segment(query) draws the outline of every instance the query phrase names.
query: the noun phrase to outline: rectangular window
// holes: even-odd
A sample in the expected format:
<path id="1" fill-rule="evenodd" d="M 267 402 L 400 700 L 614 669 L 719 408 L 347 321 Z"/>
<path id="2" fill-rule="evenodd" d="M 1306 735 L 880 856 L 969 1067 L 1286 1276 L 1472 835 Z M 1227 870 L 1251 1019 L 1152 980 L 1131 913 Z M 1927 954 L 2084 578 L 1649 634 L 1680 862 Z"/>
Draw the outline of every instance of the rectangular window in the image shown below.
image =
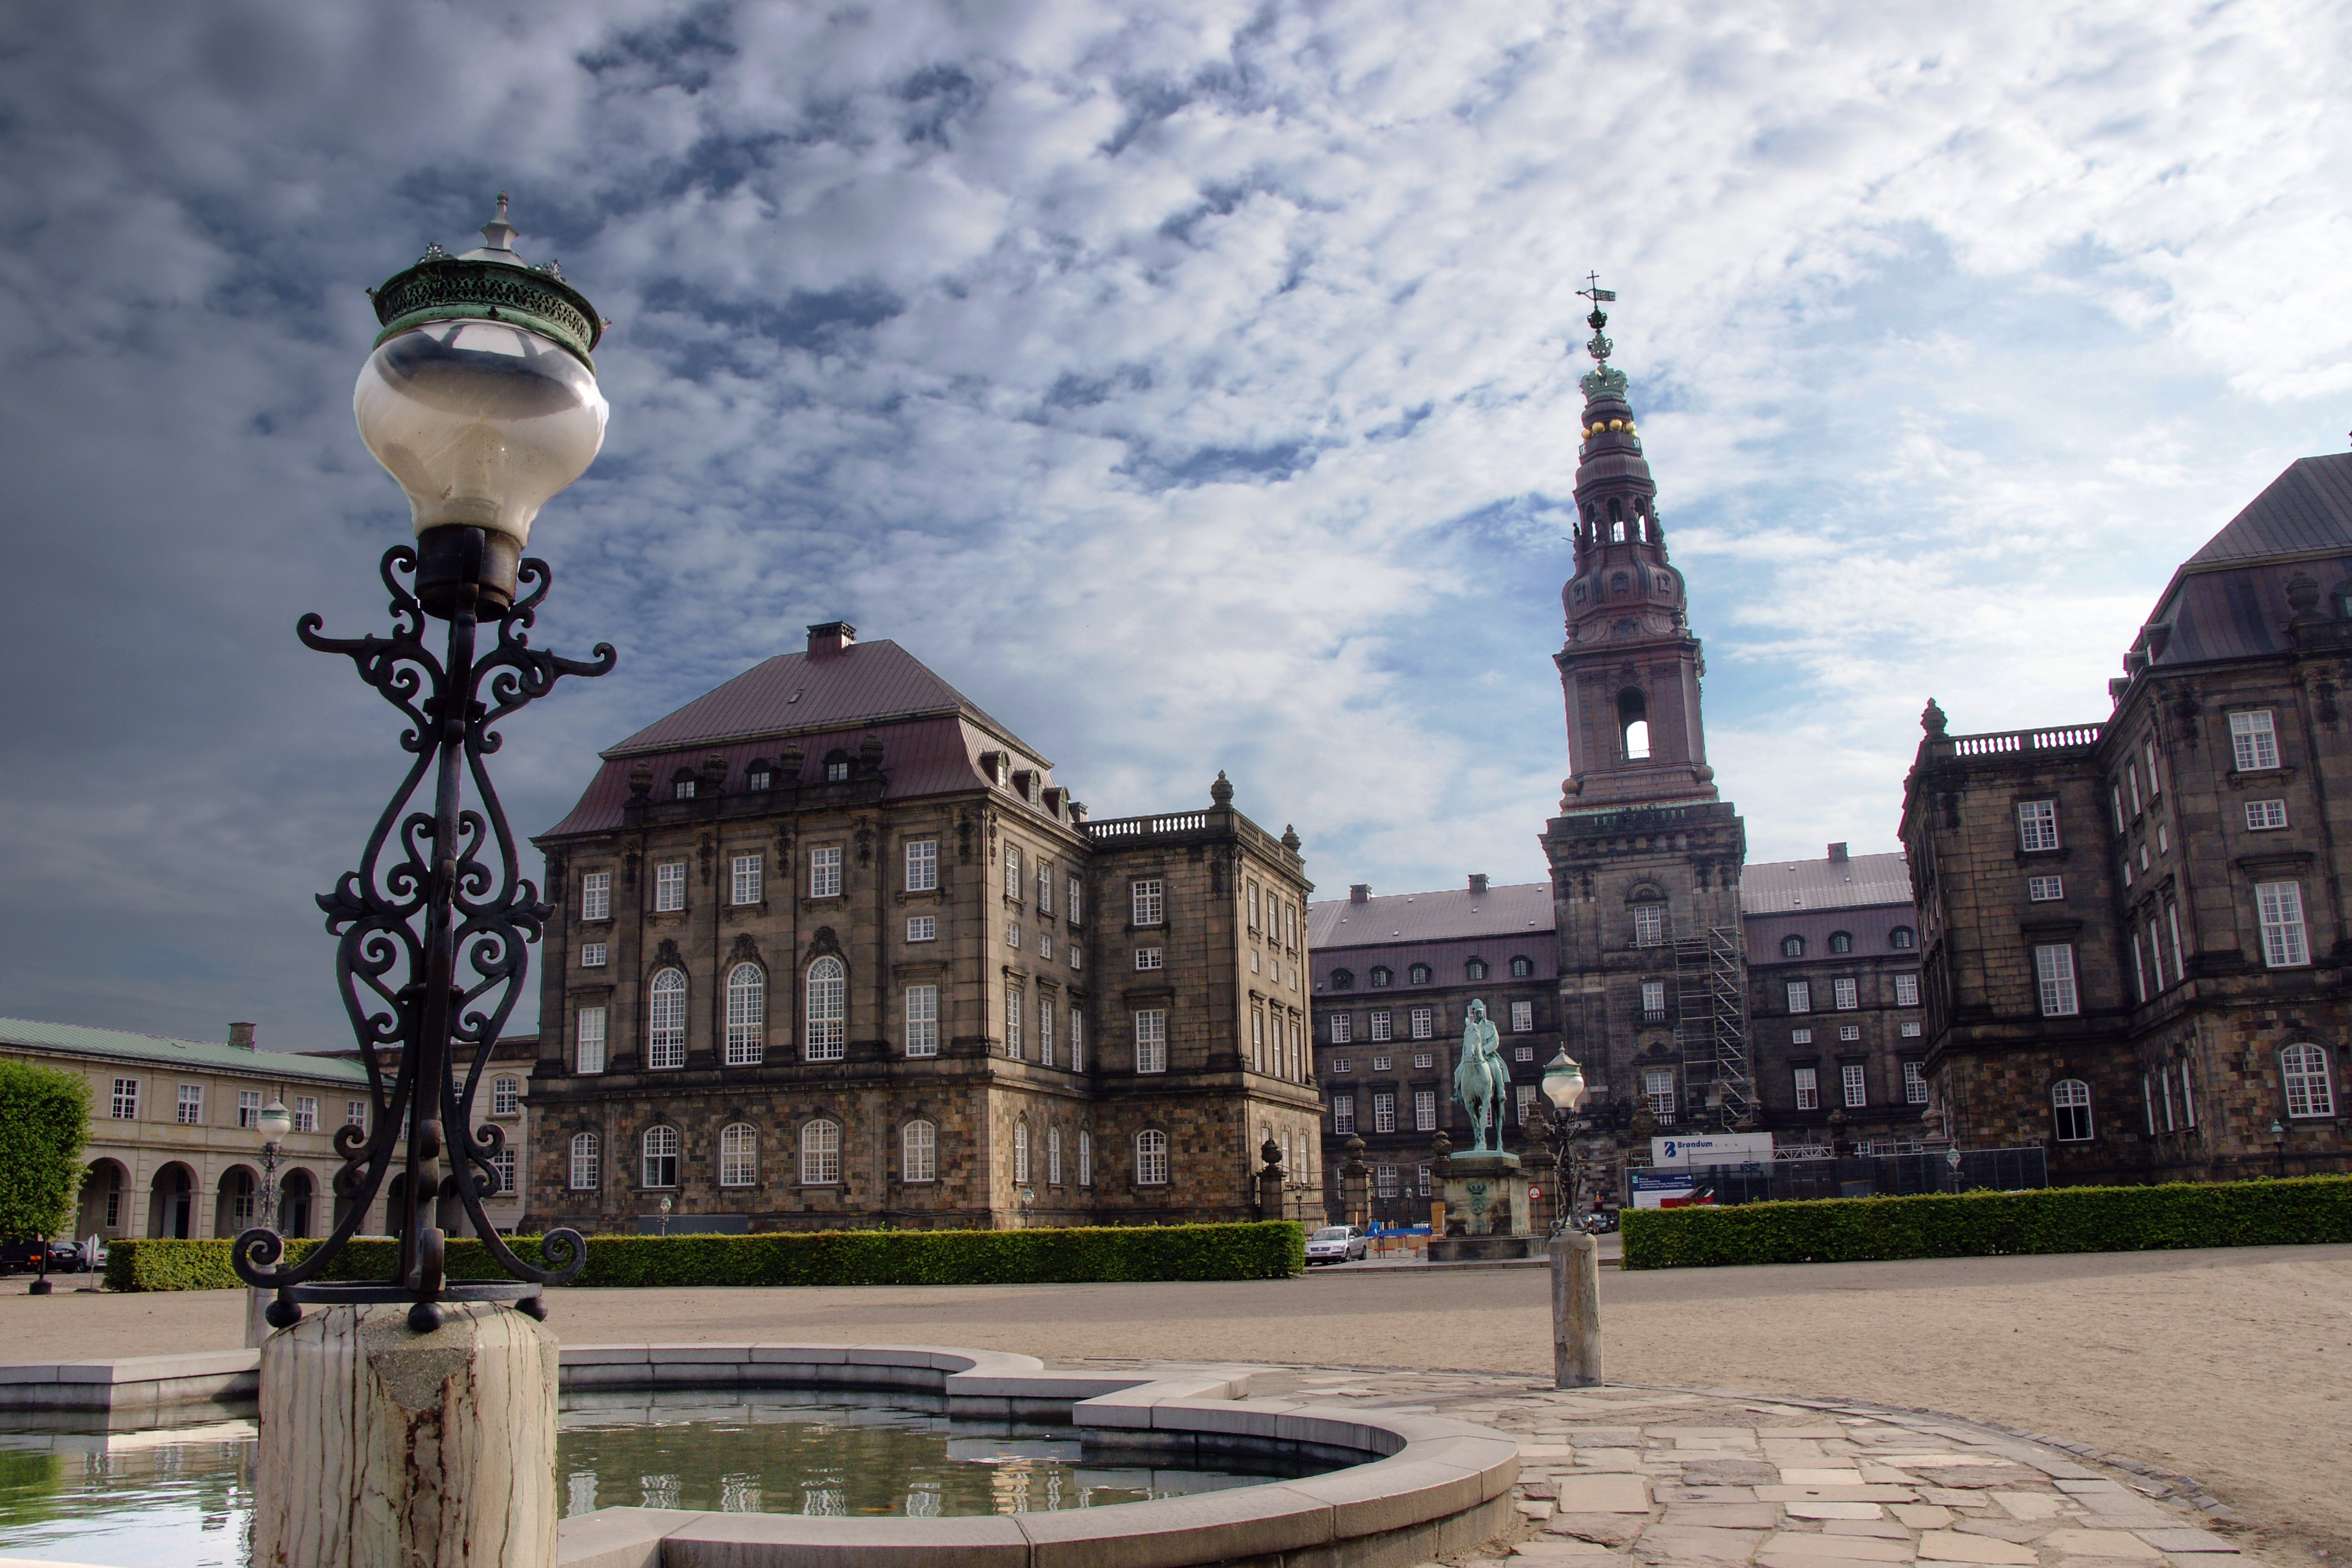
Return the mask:
<path id="1" fill-rule="evenodd" d="M 2173 962 L 2173 977 L 2175 984 L 2186 978 L 2179 931 L 2178 906 L 2168 902 L 2166 907 L 2167 924 Z"/>
<path id="2" fill-rule="evenodd" d="M 1138 1073 L 1164 1073 L 1167 1069 L 1167 1015 L 1164 1009 L 1142 1009 L 1134 1013 L 1135 1069 Z"/>
<path id="3" fill-rule="evenodd" d="M 1082 888 L 1080 879 L 1074 875 L 1066 879 L 1065 911 L 1066 920 L 1073 924 L 1082 923 Z"/>
<path id="4" fill-rule="evenodd" d="M 1434 1131 L 1437 1126 L 1436 1096 L 1434 1090 L 1423 1089 L 1414 1091 L 1414 1113 L 1415 1130 L 1419 1131 Z"/>
<path id="5" fill-rule="evenodd" d="M 1925 1075 L 1923 1063 L 1916 1060 L 1906 1060 L 1902 1065 L 1905 1097 L 1906 1104 L 1922 1105 L 1928 1102 L 1928 1085 Z"/>
<path id="6" fill-rule="evenodd" d="M 1347 1044 L 1352 1041 L 1352 1017 L 1350 1014 L 1341 1013 L 1330 1016 L 1330 1041 L 1334 1044 Z"/>
<path id="7" fill-rule="evenodd" d="M 2074 956 L 2071 946 L 2061 944 L 2038 946 L 2033 949 L 2041 1014 L 2045 1016 L 2072 1016 L 2080 1012 L 2075 976 Z"/>
<path id="8" fill-rule="evenodd" d="M 369 1101 L 362 1100 L 349 1100 L 346 1103 L 345 1124 L 359 1128 L 364 1132 L 368 1124 Z"/>
<path id="9" fill-rule="evenodd" d="M 1392 1037 L 1391 1015 L 1388 1009 L 1378 1009 L 1370 1013 L 1370 1039 L 1374 1041 L 1387 1041 Z"/>
<path id="10" fill-rule="evenodd" d="M 2158 797 L 2161 792 L 2158 773 L 2156 746 L 2152 738 L 2145 742 L 2144 754 L 2146 764 L 2147 794 L 2152 802 Z"/>
<path id="11" fill-rule="evenodd" d="M 1674 1076 L 1671 1069 L 1650 1069 L 1643 1073 L 1643 1092 L 1649 1102 L 1653 1115 L 1662 1121 L 1671 1121 L 1675 1118 L 1676 1096 Z"/>
<path id="12" fill-rule="evenodd" d="M 299 1132 L 316 1132 L 319 1128 L 319 1099 L 315 1096 L 296 1096 L 292 1116 L 292 1131 Z"/>
<path id="13" fill-rule="evenodd" d="M 2134 817 L 2139 816 L 2144 808 L 2137 763 L 2127 764 L 2126 776 Z"/>
<path id="14" fill-rule="evenodd" d="M 112 1080 L 111 1105 L 111 1118 L 119 1120 L 134 1120 L 138 1117 L 139 1097 L 139 1082 L 134 1079 L 118 1079 Z"/>
<path id="15" fill-rule="evenodd" d="M 731 862 L 731 901 L 736 906 L 754 905 L 763 901 L 762 884 L 763 857 L 759 854 L 733 856 Z"/>
<path id="16" fill-rule="evenodd" d="M 2060 847 L 2056 816 L 2057 803 L 2053 800 L 2019 802 L 2017 806 L 2021 849 L 2027 851 L 2054 850 Z"/>
<path id="17" fill-rule="evenodd" d="M 2262 931 L 2265 965 L 2272 968 L 2301 966 L 2310 963 L 2298 882 L 2258 883 L 2254 889 Z"/>
<path id="18" fill-rule="evenodd" d="M 236 1126 L 242 1130 L 257 1128 L 263 1101 L 259 1091 L 240 1090 L 237 1094 Z"/>
<path id="19" fill-rule="evenodd" d="M 1335 1058 L 1330 1060 L 1329 1070 L 1334 1074 L 1347 1074 L 1352 1072 L 1352 1059 L 1349 1058 Z"/>
<path id="20" fill-rule="evenodd" d="M 1374 1092 L 1373 1097 L 1373 1131 L 1377 1133 L 1387 1133 L 1395 1131 L 1395 1095 L 1391 1092 Z"/>
<path id="21" fill-rule="evenodd" d="M 1038 1040 L 1041 1064 L 1049 1067 L 1055 1065 L 1055 1003 L 1050 995 L 1041 995 L 1038 1018 Z"/>
<path id="22" fill-rule="evenodd" d="M 669 862 L 657 865 L 656 868 L 656 889 L 655 909 L 656 912 L 675 912 L 685 909 L 686 868 L 685 862 Z"/>
<path id="23" fill-rule="evenodd" d="M 1818 1082 L 1818 1069 L 1811 1067 L 1799 1067 L 1794 1069 L 1796 1109 L 1802 1110 L 1818 1110 L 1819 1101 Z"/>
<path id="24" fill-rule="evenodd" d="M 1075 971 L 1082 968 L 1082 948 L 1076 941 L 1073 940 L 1067 944 L 1066 956 L 1069 967 Z"/>
<path id="25" fill-rule="evenodd" d="M 1006 942 L 1009 948 L 1019 949 L 1022 944 L 1022 931 L 1018 923 L 1009 924 L 1006 932 Z"/>
<path id="26" fill-rule="evenodd" d="M 1062 1132 L 1058 1127 L 1048 1129 L 1047 1152 L 1047 1183 L 1049 1186 L 1059 1186 L 1063 1181 Z"/>
<path id="27" fill-rule="evenodd" d="M 2033 901 L 2053 901 L 2063 899 L 2063 878 L 2056 876 L 2030 877 L 2028 883 L 2029 900 Z"/>
<path id="28" fill-rule="evenodd" d="M 1070 1070 L 1074 1072 L 1085 1071 L 1084 1018 L 1081 1009 L 1075 1003 L 1069 1009 L 1068 1026 Z"/>
<path id="29" fill-rule="evenodd" d="M 520 1096 L 520 1080 L 513 1077 L 500 1076 L 492 1079 L 491 1115 L 495 1117 L 512 1117 L 518 1114 Z"/>
<path id="30" fill-rule="evenodd" d="M 1037 952 L 1041 963 L 1049 963 L 1053 955 L 1053 938 L 1050 930 L 1041 929 L 1037 938 Z"/>
<path id="31" fill-rule="evenodd" d="M 1900 1034 L 1902 1037 L 1910 1038 L 1921 1037 L 1923 1031 L 1923 1026 L 1918 1020 L 1904 1021 L 1900 1026 Z"/>
<path id="32" fill-rule="evenodd" d="M 611 873 L 607 871 L 584 873 L 582 879 L 582 897 L 581 918 L 584 921 L 604 921 L 610 918 Z"/>
<path id="33" fill-rule="evenodd" d="M 1286 946 L 1293 950 L 1297 949 L 1297 907 L 1286 902 L 1285 913 Z"/>
<path id="34" fill-rule="evenodd" d="M 1254 1070 L 1262 1072 L 1265 1071 L 1265 1016 L 1262 1011 L 1253 1008 L 1250 1016 Z"/>
<path id="35" fill-rule="evenodd" d="M 1391 1069 L 1392 1058 L 1385 1054 L 1373 1057 L 1371 1063 L 1371 1071 L 1385 1073 Z"/>
<path id="36" fill-rule="evenodd" d="M 1163 949 L 1155 946 L 1137 948 L 1135 955 L 1135 968 L 1139 971 L 1158 971 L 1163 967 Z"/>
<path id="37" fill-rule="evenodd" d="M 1018 847 L 1007 846 L 1004 851 L 1003 865 L 1003 896 L 1009 900 L 1019 900 L 1023 895 L 1022 856 Z"/>
<path id="38" fill-rule="evenodd" d="M 2288 825 L 2286 804 L 2283 798 L 2246 802 L 2245 809 L 2247 828 L 2252 831 L 2284 829 Z"/>
<path id="39" fill-rule="evenodd" d="M 2281 765 L 2271 710 L 2233 711 L 2229 716 L 2235 769 L 2240 772 L 2273 770 Z"/>
<path id="40" fill-rule="evenodd" d="M 1053 911 L 1053 900 L 1055 871 L 1050 863 L 1040 862 L 1036 874 L 1036 904 L 1040 915 L 1050 915 Z"/>
<path id="41" fill-rule="evenodd" d="M 1633 909 L 1634 942 L 1636 946 L 1644 947 L 1660 945 L 1664 942 L 1663 929 L 1663 905 L 1641 905 Z"/>
<path id="42" fill-rule="evenodd" d="M 607 965 L 608 944 L 601 942 L 583 943 L 580 961 L 582 967 L 603 967 Z"/>
<path id="43" fill-rule="evenodd" d="M 1859 1041 L 1861 1035 L 1861 1030 L 1858 1025 L 1840 1026 L 1839 1039 L 1843 1042 Z"/>
<path id="44" fill-rule="evenodd" d="M 1424 1198 L 1431 1196 L 1431 1182 L 1432 1171 L 1429 1163 L 1421 1163 L 1416 1168 L 1416 1188 L 1418 1195 Z"/>
<path id="45" fill-rule="evenodd" d="M 1813 1036 L 1811 1028 L 1791 1029 L 1790 1039 L 1792 1045 L 1810 1045 L 1812 1041 Z"/>
<path id="46" fill-rule="evenodd" d="M 1135 880 L 1131 885 L 1132 923 L 1139 927 L 1157 926 L 1162 924 L 1163 910 L 1163 882 L 1159 879 Z"/>
<path id="47" fill-rule="evenodd" d="M 1663 1022 L 1665 1011 L 1665 987 L 1663 982 L 1643 982 L 1641 987 L 1641 999 L 1644 1022 Z"/>
<path id="48" fill-rule="evenodd" d="M 1903 1007 L 1915 1007 L 1919 1005 L 1918 974 L 1910 973 L 1901 973 L 1894 976 L 1895 994 L 1896 1005 Z"/>
<path id="49" fill-rule="evenodd" d="M 1428 1053 L 1416 1053 L 1412 1058 L 1414 1068 L 1425 1069 L 1433 1066 L 1433 1057 Z"/>
<path id="50" fill-rule="evenodd" d="M 827 899 L 842 896 L 842 847 L 835 846 L 813 848 L 811 852 L 810 871 L 810 898 L 814 899 Z"/>
<path id="51" fill-rule="evenodd" d="M 2119 834 L 2126 830 L 2127 820 L 2124 812 L 2121 785 L 2111 785 L 2111 802 L 2115 829 Z"/>
<path id="52" fill-rule="evenodd" d="M 1530 1032 L 1535 1028 L 1532 1002 L 1521 1000 L 1511 1003 L 1511 1028 L 1514 1033 Z"/>
<path id="53" fill-rule="evenodd" d="M 2191 1065 L 2185 1061 L 2180 1064 L 2179 1078 L 2182 1106 L 2186 1126 L 2193 1131 L 2198 1125 L 2196 1103 Z"/>
<path id="54" fill-rule="evenodd" d="M 907 921 L 906 939 L 908 942 L 926 942 L 935 941 L 937 936 L 937 918 L 933 916 L 908 917 Z"/>
<path id="55" fill-rule="evenodd" d="M 1841 1073 L 1843 1104 L 1851 1109 L 1866 1106 L 1865 1069 L 1864 1064 L 1842 1064 Z"/>
<path id="56" fill-rule="evenodd" d="M 1355 1100 L 1353 1094 L 1339 1094 L 1332 1098 L 1333 1133 L 1339 1135 L 1351 1134 L 1355 1131 Z"/>
<path id="57" fill-rule="evenodd" d="M 601 1171 L 600 1148 L 595 1134 L 583 1134 L 574 1137 L 572 1143 L 568 1185 L 573 1190 L 593 1190 L 601 1184 Z"/>
<path id="58" fill-rule="evenodd" d="M 2177 1130 L 2171 1068 L 2168 1064 L 2160 1068 L 2158 1079 L 2159 1093 L 2163 1112 L 2164 1131 L 2169 1132 Z"/>
<path id="59" fill-rule="evenodd" d="M 1528 1120 L 1538 1087 L 1533 1084 L 1519 1084 L 1515 1086 L 1515 1100 L 1516 1120 L 1517 1124 L 1524 1125 Z"/>
<path id="60" fill-rule="evenodd" d="M 1786 986 L 1788 1011 L 1793 1015 L 1808 1013 L 1811 1008 L 1811 995 L 1809 982 L 1788 982 Z"/>
<path id="61" fill-rule="evenodd" d="M 1513 1059 L 1519 1062 L 1532 1062 L 1535 1055 L 1534 1047 L 1530 1046 L 1519 1046 L 1513 1048 Z"/>
<path id="62" fill-rule="evenodd" d="M 1392 1164 L 1377 1164 L 1374 1171 L 1376 1197 L 1394 1199 L 1400 1195 L 1399 1168 Z"/>
<path id="63" fill-rule="evenodd" d="M 935 839 L 908 842 L 904 847 L 904 885 L 907 891 L 929 891 L 938 889 L 938 843 Z"/>
<path id="64" fill-rule="evenodd" d="M 201 1124 L 203 1118 L 203 1089 L 201 1085 L 183 1084 L 178 1086 L 176 1121 L 182 1124 Z"/>
<path id="65" fill-rule="evenodd" d="M 606 1010 L 604 1006 L 580 1007 L 576 1019 L 576 1072 L 583 1074 L 597 1074 L 605 1070 L 606 1054 Z"/>
<path id="66" fill-rule="evenodd" d="M 1082 1130 L 1077 1134 L 1077 1183 L 1080 1187 L 1091 1186 L 1091 1136 L 1089 1131 Z"/>
<path id="67" fill-rule="evenodd" d="M 1023 1035 L 1025 1012 L 1025 998 L 1018 987 L 1007 990 L 1004 1015 L 1004 1040 L 1006 1056 L 1017 1059 L 1023 1056 Z"/>
<path id="68" fill-rule="evenodd" d="M 1433 1037 L 1433 1011 L 1425 1006 L 1410 1009 L 1409 1016 L 1411 1037 L 1416 1039 L 1429 1039 Z"/>
<path id="69" fill-rule="evenodd" d="M 1856 980 L 1852 978 L 1839 978 L 1832 981 L 1834 1010 L 1853 1010 L 1858 1008 L 1858 984 Z"/>
<path id="70" fill-rule="evenodd" d="M 1246 884 L 1247 928 L 1254 931 L 1260 928 L 1260 904 L 1258 885 L 1254 880 Z"/>
<path id="71" fill-rule="evenodd" d="M 2135 930 L 2129 935 L 2134 982 L 2137 1000 L 2142 1003 L 2148 1001 L 2150 993 L 2143 953 L 2140 933 Z"/>

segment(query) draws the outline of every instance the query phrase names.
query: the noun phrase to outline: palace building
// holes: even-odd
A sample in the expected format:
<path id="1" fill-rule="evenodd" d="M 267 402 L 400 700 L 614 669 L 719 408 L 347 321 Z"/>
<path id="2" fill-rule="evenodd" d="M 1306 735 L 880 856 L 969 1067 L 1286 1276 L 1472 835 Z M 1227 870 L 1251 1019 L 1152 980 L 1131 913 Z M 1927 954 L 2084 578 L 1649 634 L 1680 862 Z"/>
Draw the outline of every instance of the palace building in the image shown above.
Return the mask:
<path id="1" fill-rule="evenodd" d="M 1296 833 L 1270 834 L 1236 810 L 1222 773 L 1202 808 L 1095 820 L 1043 756 L 897 645 L 835 623 L 811 627 L 806 650 L 771 658 L 612 747 L 571 814 L 541 837 L 550 900 L 529 1197 L 530 1226 L 570 1225 L 593 1232 L 1150 1223 L 1251 1218 L 1266 1144 L 1294 1181 L 1314 1179 L 1318 1110 L 1307 1032 L 1307 882 Z"/>

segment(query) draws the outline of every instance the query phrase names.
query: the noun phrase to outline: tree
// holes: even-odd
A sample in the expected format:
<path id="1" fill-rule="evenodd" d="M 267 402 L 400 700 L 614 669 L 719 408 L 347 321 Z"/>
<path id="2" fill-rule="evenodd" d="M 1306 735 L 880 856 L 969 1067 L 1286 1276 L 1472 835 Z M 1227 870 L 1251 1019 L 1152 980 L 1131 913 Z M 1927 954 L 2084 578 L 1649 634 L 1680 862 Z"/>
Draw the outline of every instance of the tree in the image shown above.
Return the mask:
<path id="1" fill-rule="evenodd" d="M 82 1155 L 89 1130 L 91 1094 L 87 1081 L 76 1073 L 0 1058 L 0 1235 L 52 1237 L 67 1233 L 72 1226 L 74 1204 L 83 1176 Z"/>

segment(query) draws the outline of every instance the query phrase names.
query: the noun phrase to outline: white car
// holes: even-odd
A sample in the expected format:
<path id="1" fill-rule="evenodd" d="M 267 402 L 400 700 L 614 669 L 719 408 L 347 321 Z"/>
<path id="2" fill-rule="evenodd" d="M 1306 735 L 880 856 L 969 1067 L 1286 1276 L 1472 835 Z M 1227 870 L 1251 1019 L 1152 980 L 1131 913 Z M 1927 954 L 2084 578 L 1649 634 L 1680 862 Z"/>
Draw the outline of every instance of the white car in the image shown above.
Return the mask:
<path id="1" fill-rule="evenodd" d="M 1366 1237 L 1349 1225 L 1322 1226 L 1312 1233 L 1307 1243 L 1307 1262 L 1310 1268 L 1319 1263 L 1335 1264 L 1361 1259 L 1366 1256 Z"/>

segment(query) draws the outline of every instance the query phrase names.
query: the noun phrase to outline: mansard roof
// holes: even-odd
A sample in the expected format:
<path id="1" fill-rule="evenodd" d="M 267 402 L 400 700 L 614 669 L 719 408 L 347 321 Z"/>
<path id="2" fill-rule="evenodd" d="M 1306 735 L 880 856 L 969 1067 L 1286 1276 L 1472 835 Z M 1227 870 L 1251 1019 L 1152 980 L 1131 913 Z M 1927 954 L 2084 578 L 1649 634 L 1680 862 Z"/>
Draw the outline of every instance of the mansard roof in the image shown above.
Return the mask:
<path id="1" fill-rule="evenodd" d="M 1843 859 L 1818 858 L 1788 862 L 1750 862 L 1741 872 L 1740 893 L 1742 913 L 1745 918 L 1841 909 L 1896 905 L 1907 911 L 1914 906 L 1914 895 L 1903 853 L 1864 854 Z"/>
<path id="2" fill-rule="evenodd" d="M 2336 553 L 2352 546 L 2352 453 L 2305 458 L 2294 462 L 2184 564 L 2184 571 L 2246 562 L 2314 553 Z"/>
<path id="3" fill-rule="evenodd" d="M 1465 939 L 1519 940 L 1550 935 L 1555 927 L 1551 884 L 1540 883 L 1491 887 L 1482 893 L 1461 889 L 1370 898 L 1360 904 L 1345 899 L 1311 902 L 1307 907 L 1309 945 L 1320 956 L 1326 950 Z M 1486 954 L 1490 963 L 1500 962 L 1496 954 Z"/>
<path id="4" fill-rule="evenodd" d="M 607 759 L 832 729 L 924 718 L 966 716 L 1018 745 L 1010 731 L 895 642 L 880 638 L 832 652 L 784 654 L 755 666 L 600 753 Z"/>
<path id="5" fill-rule="evenodd" d="M 2299 572 L 2309 574 L 2324 593 L 2352 581 L 2352 454 L 2307 457 L 2293 464 L 2178 570 L 2134 647 L 2158 668 L 2278 653 L 2294 646 L 2286 627 L 2294 612 L 2287 601 L 2287 582 Z"/>

